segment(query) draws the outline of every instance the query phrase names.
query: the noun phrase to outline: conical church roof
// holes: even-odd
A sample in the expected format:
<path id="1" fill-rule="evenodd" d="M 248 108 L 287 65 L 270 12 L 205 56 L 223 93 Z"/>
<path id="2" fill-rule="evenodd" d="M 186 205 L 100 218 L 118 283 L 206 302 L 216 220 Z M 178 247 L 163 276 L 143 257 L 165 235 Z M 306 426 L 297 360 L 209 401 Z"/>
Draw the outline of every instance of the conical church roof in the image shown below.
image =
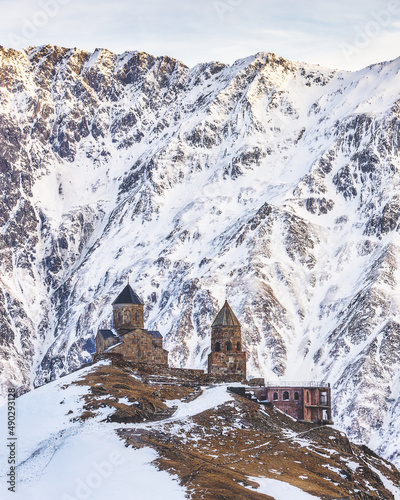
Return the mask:
<path id="1" fill-rule="evenodd" d="M 143 301 L 140 298 L 133 290 L 130 286 L 129 283 L 122 291 L 115 300 L 112 305 L 117 304 L 131 304 L 144 305 Z"/>
<path id="2" fill-rule="evenodd" d="M 211 327 L 222 326 L 241 326 L 238 320 L 234 314 L 227 301 L 226 300 L 223 306 L 217 315 Z"/>

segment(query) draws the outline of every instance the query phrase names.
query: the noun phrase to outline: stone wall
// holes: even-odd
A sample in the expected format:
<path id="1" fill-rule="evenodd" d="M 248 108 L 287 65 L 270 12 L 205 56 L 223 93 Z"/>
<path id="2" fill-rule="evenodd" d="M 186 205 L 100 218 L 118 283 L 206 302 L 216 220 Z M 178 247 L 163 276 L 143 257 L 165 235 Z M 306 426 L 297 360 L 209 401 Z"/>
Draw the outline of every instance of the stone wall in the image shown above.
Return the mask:
<path id="1" fill-rule="evenodd" d="M 121 330 L 130 330 L 134 328 L 144 328 L 144 318 L 143 305 L 139 304 L 113 304 L 113 325 L 116 330 L 120 333 Z"/>
<path id="2" fill-rule="evenodd" d="M 216 375 L 229 375 L 233 374 L 242 376 L 242 378 L 246 378 L 246 357 L 245 352 L 230 351 L 228 352 L 211 352 L 208 357 L 208 373 Z"/>
<path id="3" fill-rule="evenodd" d="M 154 338 L 145 330 L 137 328 L 123 336 L 123 343 L 113 349 L 113 353 L 120 353 L 128 360 L 140 362 L 164 365 L 168 365 L 168 352 L 158 345 L 154 345 Z"/>
<path id="4" fill-rule="evenodd" d="M 216 326 L 212 327 L 211 344 L 211 352 L 224 352 L 233 351 L 237 352 L 242 350 L 241 337 L 241 326 Z"/>
<path id="5" fill-rule="evenodd" d="M 162 348 L 163 343 L 163 339 L 161 338 L 153 338 L 152 341 L 154 346 L 157 347 Z"/>
<path id="6" fill-rule="evenodd" d="M 169 383 L 171 383 L 171 379 L 176 378 L 183 386 L 189 382 L 194 386 L 216 384 L 228 382 L 243 382 L 243 376 L 233 374 L 225 375 L 208 374 L 203 371 L 205 370 L 168 367 L 164 364 L 158 364 L 142 362 L 138 362 L 126 359 L 121 353 L 110 353 L 95 354 L 93 357 L 93 363 L 101 360 L 110 359 L 113 365 L 134 370 L 140 373 L 153 376 L 163 376 L 169 379 Z"/>
<path id="7" fill-rule="evenodd" d="M 109 337 L 105 339 L 103 337 L 100 333 L 98 333 L 95 340 L 96 344 L 96 353 L 101 353 L 105 351 L 106 349 L 115 344 L 118 340 L 116 337 Z"/>
<path id="8" fill-rule="evenodd" d="M 191 382 L 195 385 L 205 385 L 222 383 L 227 382 L 239 382 L 243 381 L 243 376 L 235 374 L 226 375 L 226 374 L 221 375 L 204 373 L 205 370 L 168 367 L 164 365 L 140 362 L 125 359 L 123 356 L 119 355 L 120 357 L 112 357 L 112 364 L 122 367 L 128 367 L 141 373 L 150 375 L 163 376 L 169 378 L 177 378 L 184 386 L 186 382 Z M 107 357 L 107 353 L 103 356 Z"/>

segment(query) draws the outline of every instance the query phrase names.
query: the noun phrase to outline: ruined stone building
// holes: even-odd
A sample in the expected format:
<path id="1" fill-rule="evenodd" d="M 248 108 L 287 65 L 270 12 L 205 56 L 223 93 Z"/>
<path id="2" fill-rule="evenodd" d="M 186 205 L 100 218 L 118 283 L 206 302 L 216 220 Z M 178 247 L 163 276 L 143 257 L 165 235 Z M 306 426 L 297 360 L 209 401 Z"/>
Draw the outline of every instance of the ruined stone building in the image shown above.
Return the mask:
<path id="1" fill-rule="evenodd" d="M 168 353 L 162 346 L 163 339 L 159 331 L 150 331 L 144 328 L 144 303 L 128 284 L 118 296 L 112 305 L 113 309 L 113 329 L 100 329 L 97 334 L 96 339 L 96 354 L 108 353 L 109 352 L 122 354 L 124 358 L 131 361 L 156 364 L 168 366 Z"/>
<path id="2" fill-rule="evenodd" d="M 227 301 L 217 315 L 211 327 L 211 352 L 208 356 L 208 373 L 218 375 L 239 375 L 246 379 L 246 354 L 242 349 L 241 326 L 238 320 L 234 314 Z"/>
<path id="3" fill-rule="evenodd" d="M 318 383 L 307 385 L 297 385 L 294 383 L 281 386 L 269 385 L 253 390 L 254 394 L 259 402 L 269 402 L 296 420 L 311 422 L 324 421 L 331 421 L 331 390 L 329 384 Z"/>

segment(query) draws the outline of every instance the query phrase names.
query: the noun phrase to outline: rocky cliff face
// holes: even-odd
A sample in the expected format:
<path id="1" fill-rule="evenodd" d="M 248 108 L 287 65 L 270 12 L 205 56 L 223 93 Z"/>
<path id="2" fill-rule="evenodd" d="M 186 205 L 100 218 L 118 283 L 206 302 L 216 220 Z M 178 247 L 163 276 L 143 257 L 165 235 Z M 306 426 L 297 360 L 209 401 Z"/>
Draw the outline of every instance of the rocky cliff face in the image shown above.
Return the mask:
<path id="1" fill-rule="evenodd" d="M 226 297 L 242 324 L 250 374 L 285 380 L 325 379 L 333 385 L 335 420 L 351 436 L 399 463 L 400 431 L 393 425 L 400 417 L 399 220 L 400 216 L 399 105 L 400 60 L 376 65 L 355 73 L 337 72 L 305 64 L 294 64 L 272 54 L 260 53 L 227 66 L 220 63 L 203 64 L 190 69 L 174 59 L 133 52 L 116 55 L 102 49 L 90 54 L 79 50 L 47 46 L 20 51 L 0 50 L 0 179 L 2 196 L 0 254 L 1 385 L 39 385 L 82 364 L 94 349 L 94 336 L 99 326 L 108 326 L 111 318 L 111 303 L 128 279 L 146 303 L 146 325 L 162 332 L 173 365 L 199 368 L 206 367 L 211 321 Z"/>

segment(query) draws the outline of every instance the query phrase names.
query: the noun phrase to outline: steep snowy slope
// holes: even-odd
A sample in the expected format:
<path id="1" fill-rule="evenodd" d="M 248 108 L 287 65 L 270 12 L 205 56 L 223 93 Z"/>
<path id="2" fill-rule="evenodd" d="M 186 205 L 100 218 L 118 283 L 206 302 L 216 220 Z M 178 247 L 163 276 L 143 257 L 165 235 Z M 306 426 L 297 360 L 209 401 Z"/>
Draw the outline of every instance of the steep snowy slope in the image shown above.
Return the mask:
<path id="1" fill-rule="evenodd" d="M 173 365 L 204 368 L 209 346 L 210 323 L 222 302 L 227 297 L 243 326 L 250 375 L 263 375 L 270 379 L 300 380 L 325 379 L 333 384 L 335 419 L 355 439 L 365 442 L 391 460 L 399 460 L 400 432 L 393 424 L 400 418 L 399 255 L 399 60 L 376 65 L 355 73 L 332 71 L 316 66 L 289 62 L 272 54 L 260 53 L 229 66 L 214 62 L 189 69 L 177 61 L 136 52 L 115 55 L 103 49 L 91 53 L 48 46 L 20 51 L 0 50 L 0 180 L 3 193 L 0 250 L 1 383 L 30 387 L 75 368 L 94 351 L 93 339 L 98 327 L 110 324 L 111 302 L 128 279 L 146 303 L 147 326 L 161 330 Z"/>

